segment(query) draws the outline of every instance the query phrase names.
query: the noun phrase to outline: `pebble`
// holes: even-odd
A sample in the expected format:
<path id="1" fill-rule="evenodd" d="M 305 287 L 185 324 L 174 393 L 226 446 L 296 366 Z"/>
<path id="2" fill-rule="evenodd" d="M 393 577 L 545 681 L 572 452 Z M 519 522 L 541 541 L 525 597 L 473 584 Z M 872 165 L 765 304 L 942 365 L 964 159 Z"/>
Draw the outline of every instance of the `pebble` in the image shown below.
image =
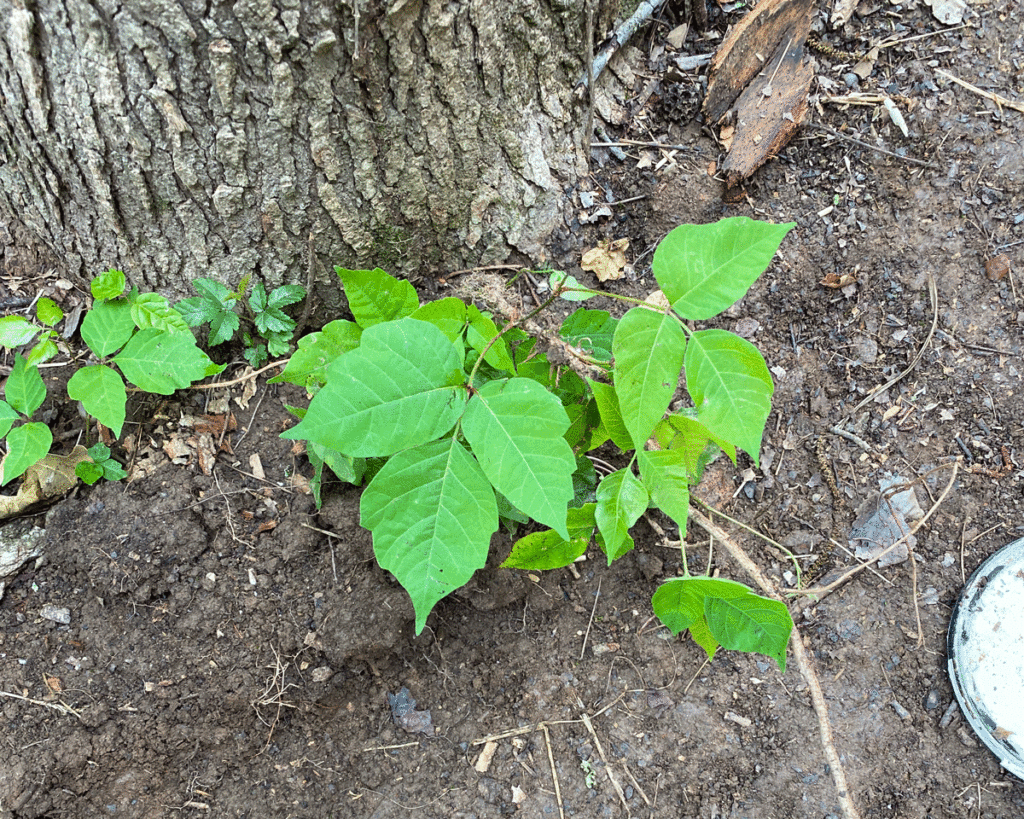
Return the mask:
<path id="1" fill-rule="evenodd" d="M 40 616 L 45 619 L 68 626 L 71 622 L 70 611 L 67 607 L 61 607 L 50 604 L 46 604 L 40 608 Z"/>
<path id="2" fill-rule="evenodd" d="M 939 723 L 939 727 L 943 729 L 948 727 L 956 715 L 958 708 L 958 702 L 954 699 L 946 709 Z"/>
<path id="3" fill-rule="evenodd" d="M 928 690 L 928 692 L 924 700 L 924 708 L 928 711 L 933 711 L 940 705 L 940 696 L 938 690 L 934 689 Z"/>
<path id="4" fill-rule="evenodd" d="M 904 720 L 909 720 L 912 718 L 910 712 L 896 700 L 893 700 L 891 704 L 894 709 L 900 718 Z"/>
<path id="5" fill-rule="evenodd" d="M 847 86 L 852 89 L 858 87 L 860 80 L 857 74 L 851 71 L 844 74 L 843 79 Z"/>

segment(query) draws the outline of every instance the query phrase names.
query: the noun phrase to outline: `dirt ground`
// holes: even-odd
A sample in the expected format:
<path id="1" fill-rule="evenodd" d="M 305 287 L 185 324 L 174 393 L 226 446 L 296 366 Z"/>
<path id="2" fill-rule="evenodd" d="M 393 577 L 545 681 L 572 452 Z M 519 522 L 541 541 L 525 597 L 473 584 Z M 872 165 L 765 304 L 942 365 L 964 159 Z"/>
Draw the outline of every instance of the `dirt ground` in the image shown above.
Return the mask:
<path id="1" fill-rule="evenodd" d="M 611 816 L 779 819 L 841 815 L 805 684 L 792 661 L 785 675 L 764 657 L 721 652 L 710 665 L 689 638 L 674 638 L 652 618 L 650 597 L 660 582 L 681 572 L 679 551 L 643 520 L 636 528 L 637 549 L 608 569 L 601 558 L 535 577 L 490 567 L 438 607 L 417 639 L 408 597 L 373 561 L 369 534 L 358 526 L 358 491 L 332 486 L 319 513 L 302 489 L 310 464 L 279 436 L 301 394 L 260 381 L 253 395 L 239 385 L 220 395 L 191 391 L 163 403 L 132 406 L 132 451 L 116 450 L 136 479 L 81 489 L 39 516 L 4 527 L 44 526 L 43 555 L 9 581 L 0 615 L 0 817 L 398 817 L 560 816 Z M 1012 98 L 1024 99 L 1022 16 L 1013 3 L 977 4 L 962 27 L 944 31 L 928 7 L 911 2 L 862 6 L 842 37 L 823 35 L 837 49 L 856 50 L 888 33 L 935 34 L 885 50 L 865 80 L 842 61 L 819 57 L 812 120 L 893 152 L 895 158 L 810 127 L 748 185 L 746 202 L 726 208 L 708 168 L 721 154 L 695 118 L 699 75 L 665 76 L 661 42 L 674 20 L 633 40 L 634 94 L 660 79 L 649 99 L 621 98 L 627 116 L 610 135 L 689 146 L 674 152 L 637 148 L 624 161 L 601 155 L 573 219 L 552 241 L 550 262 L 592 283 L 578 267 L 580 252 L 598 237 L 630 238 L 634 276 L 607 286 L 632 295 L 651 291 L 650 250 L 672 226 L 740 214 L 797 224 L 768 273 L 719 324 L 748 336 L 762 349 L 777 382 L 760 471 L 717 462 L 700 493 L 724 511 L 814 562 L 832 532 L 848 533 L 859 508 L 889 475 L 914 480 L 921 507 L 933 506 L 962 458 L 952 489 L 920 532 L 910 561 L 859 575 L 820 601 L 794 595 L 792 612 L 821 677 L 839 753 L 863 818 L 951 819 L 1024 817 L 1024 789 L 976 738 L 955 705 L 946 669 L 946 627 L 964 578 L 995 549 L 1023 535 L 1024 389 L 1022 378 L 1024 231 L 1024 115 L 985 100 L 937 74 L 938 67 Z M 777 548 L 726 525 L 783 590 L 791 566 Z M 854 92 L 889 94 L 900 105 L 911 134 L 905 138 L 881 106 L 828 102 Z M 867 394 L 907 368 L 923 347 L 915 368 L 859 409 L 843 428 L 865 444 L 831 432 Z M 420 722 L 397 724 L 388 696 L 415 699 Z M 694 526 L 688 549 L 690 566 L 708 563 L 709 541 Z M 230 410 L 238 422 L 233 432 L 203 431 L 202 417 Z M 747 580 L 716 545 L 709 559 L 721 576 Z M 707 53 L 717 41 L 710 35 L 691 33 L 681 53 Z M 820 451 L 834 470 L 842 503 L 833 498 L 818 462 Z M 985 260 L 1006 253 L 1012 272 L 994 281 Z M 208 476 L 197 455 L 222 447 Z M 512 541 L 499 535 L 493 549 L 496 566 Z M 838 550 L 827 569 L 852 565 L 852 557 Z M 819 284 L 833 273 L 847 284 L 837 289 Z M 604 202 L 613 215 L 586 220 Z M 54 396 L 65 375 L 51 369 Z"/>

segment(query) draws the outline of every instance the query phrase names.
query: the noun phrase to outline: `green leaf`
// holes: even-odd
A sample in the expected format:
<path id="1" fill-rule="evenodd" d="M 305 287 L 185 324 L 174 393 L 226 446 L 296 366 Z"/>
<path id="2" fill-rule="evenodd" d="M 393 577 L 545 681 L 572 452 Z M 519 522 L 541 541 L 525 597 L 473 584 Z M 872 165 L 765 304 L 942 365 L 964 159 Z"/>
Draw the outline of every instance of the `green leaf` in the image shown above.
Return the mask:
<path id="1" fill-rule="evenodd" d="M 81 327 L 82 338 L 95 355 L 102 358 L 115 352 L 128 342 L 136 328 L 131 315 L 131 309 L 127 300 L 119 298 L 115 300 L 99 302 L 85 315 Z"/>
<path id="2" fill-rule="evenodd" d="M 721 313 L 741 298 L 770 263 L 782 240 L 795 223 L 778 225 L 753 220 L 746 217 L 734 217 L 704 225 L 681 225 L 670 232 L 656 248 L 652 266 L 656 280 L 675 311 L 684 318 L 695 320 L 708 319 Z"/>
<path id="3" fill-rule="evenodd" d="M 736 451 L 734 445 L 713 434 L 695 418 L 685 414 L 671 413 L 656 426 L 654 436 L 662 449 L 670 449 L 680 452 L 689 475 L 691 484 L 700 483 L 705 468 L 717 455 L 719 451 L 724 451 L 733 463 L 736 464 Z M 696 414 L 696 410 L 688 409 L 682 412 Z"/>
<path id="4" fill-rule="evenodd" d="M 104 473 L 102 466 L 91 461 L 81 461 L 75 465 L 75 475 L 87 485 L 92 485 L 102 478 Z"/>
<path id="5" fill-rule="evenodd" d="M 341 279 L 349 305 L 356 322 L 364 329 L 376 324 L 406 317 L 415 311 L 419 305 L 419 300 L 415 290 L 408 281 L 396 279 L 379 268 L 372 270 L 351 270 L 335 266 L 335 270 Z"/>
<path id="6" fill-rule="evenodd" d="M 613 380 L 624 424 L 636 448 L 643 449 L 655 426 L 663 417 L 677 388 L 686 345 L 686 337 L 677 319 L 673 316 L 638 307 L 627 312 L 618 325 L 613 342 L 615 366 Z"/>
<path id="7" fill-rule="evenodd" d="M 12 427 L 14 422 L 20 418 L 19 413 L 14 410 L 6 401 L 0 400 L 0 438 L 4 437 Z"/>
<path id="8" fill-rule="evenodd" d="M 786 665 L 785 653 L 793 623 L 786 606 L 780 602 L 759 596 L 742 584 L 723 579 L 703 577 L 684 577 L 670 580 L 662 584 L 651 599 L 654 612 L 675 635 L 687 628 L 711 658 L 715 651 L 708 638 L 728 649 L 762 653 L 775 659 L 784 674 Z"/>
<path id="9" fill-rule="evenodd" d="M 43 402 L 46 396 L 46 389 L 38 369 L 34 364 L 28 364 L 25 358 L 20 355 L 16 355 L 14 364 L 5 386 L 5 398 L 11 407 L 23 415 L 30 417 Z"/>
<path id="10" fill-rule="evenodd" d="M 597 488 L 597 504 L 595 515 L 597 525 L 604 539 L 605 549 L 609 565 L 632 548 L 632 540 L 628 535 L 629 530 L 646 510 L 649 503 L 649 495 L 642 483 L 635 477 L 629 469 L 621 469 L 602 479 Z"/>
<path id="11" fill-rule="evenodd" d="M 58 355 L 59 350 L 55 341 L 53 331 L 47 331 L 47 335 L 39 340 L 29 352 L 27 358 L 27 363 L 37 365 L 46 362 Z"/>
<path id="12" fill-rule="evenodd" d="M 613 386 L 602 382 L 587 379 L 593 393 L 604 429 L 611 441 L 624 452 L 635 449 L 632 438 L 623 421 L 617 395 Z"/>
<path id="13" fill-rule="evenodd" d="M 315 392 L 326 383 L 328 366 L 341 355 L 358 347 L 362 331 L 355 323 L 345 320 L 335 320 L 324 326 L 322 331 L 304 336 L 298 340 L 298 348 L 292 355 L 283 372 L 279 375 L 269 379 L 268 383 L 288 382 L 305 388 L 311 392 Z"/>
<path id="14" fill-rule="evenodd" d="M 269 307 L 281 308 L 301 301 L 306 295 L 306 291 L 303 286 L 291 284 L 293 285 L 283 285 L 276 288 L 270 293 L 267 302 Z"/>
<path id="15" fill-rule="evenodd" d="M 467 311 L 466 304 L 460 299 L 453 297 L 447 297 L 420 306 L 411 314 L 411 318 L 428 322 L 438 327 L 452 343 L 460 343 L 462 335 L 467 323 Z"/>
<path id="16" fill-rule="evenodd" d="M 745 596 L 733 598 L 709 597 L 705 600 L 705 613 L 709 630 L 725 649 L 761 653 L 776 660 L 783 674 L 786 669 L 786 651 L 793 624 L 787 608 L 783 603 L 750 593 Z"/>
<path id="17" fill-rule="evenodd" d="M 728 331 L 714 329 L 692 333 L 685 357 L 687 388 L 697 409 L 698 419 L 710 432 L 743 449 L 758 464 L 764 426 L 770 411 L 774 386 L 765 361 L 753 344 Z"/>
<path id="18" fill-rule="evenodd" d="M 564 285 L 564 288 L 589 290 L 589 288 L 585 288 L 572 276 L 567 274 L 562 271 L 552 271 L 549 280 L 549 285 L 552 291 L 556 290 L 560 285 Z M 559 298 L 568 301 L 584 301 L 600 294 L 593 292 L 573 292 L 567 291 L 559 294 Z"/>
<path id="19" fill-rule="evenodd" d="M 569 420 L 559 400 L 534 380 L 514 378 L 507 381 L 492 381 L 480 388 L 467 404 L 462 421 L 462 431 L 491 483 L 517 507 L 535 520 L 557 531 L 564 539 L 570 540 L 566 525 L 567 504 L 573 497 L 572 475 L 576 469 L 575 456 L 563 436 L 569 425 Z"/>
<path id="20" fill-rule="evenodd" d="M 36 307 L 36 315 L 38 320 L 49 328 L 54 326 L 65 316 L 63 311 L 51 298 L 43 297 L 38 300 Z"/>
<path id="21" fill-rule="evenodd" d="M 0 317 L 0 346 L 9 349 L 19 347 L 32 341 L 41 330 L 23 317 L 11 315 Z"/>
<path id="22" fill-rule="evenodd" d="M 289 333 L 295 329 L 296 323 L 279 308 L 269 305 L 262 310 L 255 313 L 255 324 L 258 331 L 265 336 L 274 333 Z"/>
<path id="23" fill-rule="evenodd" d="M 408 318 L 374 325 L 363 331 L 359 348 L 342 355 L 328 368 L 326 385 L 312 398 L 307 414 L 299 424 L 283 434 L 285 438 L 310 440 L 351 456 L 360 457 L 384 456 L 431 441 L 450 431 L 461 414 L 466 401 L 465 375 L 462 370 L 461 350 L 451 343 L 438 328 L 425 322 Z"/>
<path id="24" fill-rule="evenodd" d="M 112 299 L 121 295 L 126 285 L 126 278 L 122 271 L 111 269 L 93 278 L 89 285 L 94 300 Z"/>
<path id="25" fill-rule="evenodd" d="M 582 350 L 584 354 L 598 361 L 611 362 L 613 338 L 619 321 L 611 317 L 607 311 L 580 308 L 565 319 L 560 330 L 560 337 L 567 343 Z"/>
<path id="26" fill-rule="evenodd" d="M 168 395 L 206 377 L 211 368 L 219 372 L 224 366 L 213 365 L 209 358 L 196 345 L 195 340 L 189 332 L 166 332 L 150 327 L 135 334 L 124 348 L 113 360 L 131 383 L 147 392 Z"/>
<path id="27" fill-rule="evenodd" d="M 23 474 L 27 469 L 48 454 L 52 441 L 50 429 L 44 424 L 36 422 L 30 422 L 14 428 L 6 435 L 7 453 L 0 465 L 0 485 L 4 485 Z"/>
<path id="28" fill-rule="evenodd" d="M 198 278 L 193 281 L 193 288 L 206 300 L 223 307 L 228 308 L 234 304 L 238 299 L 238 295 L 233 291 L 219 281 L 208 278 Z"/>
<path id="29" fill-rule="evenodd" d="M 420 633 L 433 606 L 441 599 L 467 582 L 475 571 L 486 564 L 491 536 L 497 529 L 498 517 L 494 493 L 479 465 L 457 440 L 446 437 L 394 455 L 364 490 L 360 504 L 361 524 L 372 531 L 374 552 L 381 567 L 395 575 L 412 599 L 416 614 L 416 634 Z"/>
<path id="30" fill-rule="evenodd" d="M 256 314 L 267 309 L 268 302 L 266 290 L 262 282 L 257 282 L 253 288 L 248 301 L 250 307 Z"/>
<path id="31" fill-rule="evenodd" d="M 516 541 L 507 559 L 501 564 L 501 568 L 509 568 L 541 571 L 559 568 L 569 565 L 581 555 L 585 553 L 593 534 L 595 523 L 594 512 L 597 504 L 591 503 L 581 507 L 568 509 L 567 525 L 571 539 L 567 540 L 551 529 L 532 533 Z"/>
<path id="32" fill-rule="evenodd" d="M 155 293 L 143 293 L 129 300 L 131 317 L 136 326 L 141 330 L 152 328 L 170 333 L 179 332 L 188 333 L 188 325 L 180 313 L 173 308 L 165 297 Z"/>
<path id="33" fill-rule="evenodd" d="M 216 346 L 232 339 L 240 324 L 240 317 L 232 310 L 221 310 L 209 320 L 210 327 L 208 338 L 208 346 Z"/>
<path id="34" fill-rule="evenodd" d="M 647 451 L 638 449 L 637 454 L 638 465 L 643 483 L 650 495 L 651 502 L 671 518 L 679 526 L 681 538 L 686 536 L 689 504 L 690 475 L 687 469 L 683 453 L 678 450 Z"/>
<path id="35" fill-rule="evenodd" d="M 307 442 L 307 454 L 313 453 L 314 457 L 327 465 L 339 480 L 358 486 L 362 480 L 366 465 L 365 458 L 354 458 L 322 446 L 314 442 Z"/>
<path id="36" fill-rule="evenodd" d="M 115 437 L 120 437 L 125 417 L 127 394 L 123 380 L 113 369 L 104 365 L 90 365 L 82 368 L 75 372 L 69 380 L 67 386 L 68 395 L 71 399 L 80 401 L 87 412 L 114 432 Z"/>
<path id="37" fill-rule="evenodd" d="M 486 363 L 499 370 L 514 373 L 515 367 L 506 343 L 503 337 L 498 339 L 491 345 L 491 340 L 498 336 L 498 330 L 493 321 L 476 307 L 470 303 L 467 308 L 468 326 L 466 330 L 466 340 L 470 347 L 480 353 L 487 349 L 484 359 Z"/>

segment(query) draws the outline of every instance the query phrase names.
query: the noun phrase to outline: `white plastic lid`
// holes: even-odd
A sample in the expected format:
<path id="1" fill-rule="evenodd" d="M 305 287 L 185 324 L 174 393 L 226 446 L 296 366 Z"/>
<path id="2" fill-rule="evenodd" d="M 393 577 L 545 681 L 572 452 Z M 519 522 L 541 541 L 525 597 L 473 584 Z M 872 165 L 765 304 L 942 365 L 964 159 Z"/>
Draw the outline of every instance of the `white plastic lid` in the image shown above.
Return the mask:
<path id="1" fill-rule="evenodd" d="M 1024 539 L 1020 539 L 999 550 L 978 567 L 963 590 L 952 615 L 947 638 L 948 667 L 954 691 L 964 714 L 978 736 L 998 757 L 1002 766 L 1019 778 L 1024 779 Z"/>

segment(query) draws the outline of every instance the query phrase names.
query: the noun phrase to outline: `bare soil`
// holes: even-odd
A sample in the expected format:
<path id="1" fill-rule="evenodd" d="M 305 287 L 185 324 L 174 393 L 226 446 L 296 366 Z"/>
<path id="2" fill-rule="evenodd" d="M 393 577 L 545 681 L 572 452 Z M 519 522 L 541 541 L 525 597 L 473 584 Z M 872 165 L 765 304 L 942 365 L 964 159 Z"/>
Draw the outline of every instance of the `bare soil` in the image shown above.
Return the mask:
<path id="1" fill-rule="evenodd" d="M 134 481 L 83 488 L 32 521 L 46 528 L 43 556 L 10 580 L 0 612 L 0 817 L 398 817 L 560 816 L 555 780 L 565 816 L 830 817 L 841 815 L 805 684 L 792 661 L 785 675 L 766 658 L 721 652 L 710 665 L 692 641 L 673 637 L 652 618 L 650 597 L 660 582 L 681 572 L 680 551 L 643 520 L 636 528 L 637 548 L 609 569 L 600 559 L 537 576 L 489 568 L 437 607 L 422 635 L 412 635 L 413 609 L 401 588 L 374 562 L 369 534 L 358 526 L 358 490 L 332 485 L 319 512 L 303 489 L 310 464 L 279 436 L 301 394 L 260 382 L 253 396 L 238 384 L 227 396 L 238 427 L 220 438 L 180 422 L 211 412 L 207 393 L 185 392 L 169 403 L 133 406 L 133 452 L 115 450 L 135 471 Z M 955 484 L 918 536 L 910 561 L 858 576 L 821 600 L 794 595 L 792 611 L 822 680 L 838 749 L 862 816 L 944 819 L 1024 817 L 1024 789 L 976 738 L 955 705 L 946 669 L 946 628 L 960 588 L 982 559 L 1023 533 L 1024 389 L 1022 378 L 1024 223 L 1022 116 L 952 84 L 935 71 L 941 67 L 977 85 L 1021 100 L 1024 39 L 1019 11 L 1006 4 L 978 5 L 961 28 L 943 32 L 928 7 L 912 1 L 853 18 L 849 40 L 826 35 L 834 47 L 854 51 L 892 31 L 934 35 L 885 50 L 867 79 L 853 81 L 850 65 L 820 57 L 814 120 L 900 155 L 892 157 L 812 128 L 755 176 L 744 203 L 726 209 L 710 171 L 721 151 L 695 120 L 700 81 L 692 73 L 673 82 L 663 74 L 662 29 L 637 36 L 629 56 L 633 83 L 616 103 L 628 114 L 611 135 L 690 147 L 685 152 L 637 148 L 623 161 L 602 154 L 585 189 L 614 213 L 593 223 L 566 222 L 547 261 L 593 283 L 577 262 L 598 237 L 630 238 L 633 276 L 606 286 L 636 296 L 654 290 L 649 251 L 672 226 L 740 214 L 797 224 L 771 268 L 742 302 L 718 322 L 758 343 L 775 375 L 777 388 L 759 471 L 717 462 L 701 491 L 711 503 L 814 563 L 832 532 L 848 532 L 858 509 L 890 474 L 914 481 L 920 505 L 930 509 L 961 459 Z M 784 590 L 791 565 L 779 549 L 733 527 L 744 548 Z M 688 548 L 689 563 L 744 581 L 739 569 L 694 526 Z M 890 94 L 904 113 L 911 135 L 905 138 L 879 104 L 844 105 L 824 99 L 855 92 Z M 830 432 L 870 392 L 904 370 L 925 347 L 914 369 L 858 410 L 845 427 L 867 446 Z M 431 718 L 397 723 L 389 702 L 404 689 Z M 1012 271 L 996 281 L 986 275 L 986 260 L 1005 253 Z M 819 464 L 819 449 L 835 471 L 842 503 L 833 498 Z M 709 52 L 715 40 L 691 32 L 683 52 Z M 58 420 L 61 374 L 56 372 L 48 403 Z M 45 605 L 67 610 L 67 624 L 41 616 Z M 512 542 L 498 535 L 492 550 L 496 567 Z M 852 557 L 838 549 L 827 569 L 853 565 Z M 831 274 L 849 279 L 835 290 L 819 283 Z M 531 284 L 523 278 L 516 295 L 529 305 Z M 656 93 L 636 103 L 652 78 Z"/>

